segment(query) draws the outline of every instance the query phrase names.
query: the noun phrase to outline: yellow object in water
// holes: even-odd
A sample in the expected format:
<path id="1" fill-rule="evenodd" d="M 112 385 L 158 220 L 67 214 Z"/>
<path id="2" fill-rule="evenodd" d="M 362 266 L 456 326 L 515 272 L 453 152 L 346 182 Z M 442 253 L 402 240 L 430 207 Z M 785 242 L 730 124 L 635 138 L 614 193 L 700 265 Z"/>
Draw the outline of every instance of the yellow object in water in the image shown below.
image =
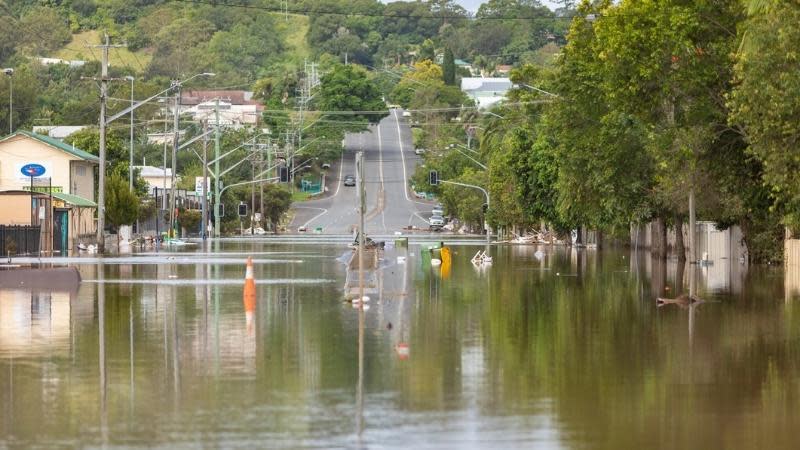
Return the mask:
<path id="1" fill-rule="evenodd" d="M 447 279 L 449 277 L 451 269 L 451 254 L 450 249 L 446 247 L 442 247 L 440 251 L 441 263 L 441 274 L 443 279 Z"/>

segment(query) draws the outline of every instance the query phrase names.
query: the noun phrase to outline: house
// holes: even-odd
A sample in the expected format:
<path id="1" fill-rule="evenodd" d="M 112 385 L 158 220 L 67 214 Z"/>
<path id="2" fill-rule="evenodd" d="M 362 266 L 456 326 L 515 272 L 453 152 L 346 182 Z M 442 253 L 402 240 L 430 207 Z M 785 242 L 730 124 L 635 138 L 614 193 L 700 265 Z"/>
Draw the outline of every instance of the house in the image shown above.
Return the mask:
<path id="1" fill-rule="evenodd" d="M 148 166 L 133 166 L 134 170 L 140 170 L 140 176 L 148 185 L 148 192 L 152 197 L 157 189 L 161 191 L 165 189 L 171 189 L 172 185 L 172 172 L 170 168 L 163 169 L 158 167 Z"/>
<path id="2" fill-rule="evenodd" d="M 51 137 L 21 130 L 0 139 L 0 225 L 41 226 L 41 250 L 51 250 L 65 254 L 81 240 L 94 236 L 96 225 L 94 217 L 97 206 L 95 202 L 95 169 L 99 161 L 96 156 Z"/>
<path id="3" fill-rule="evenodd" d="M 180 108 L 181 114 L 191 115 L 195 121 L 215 123 L 216 117 L 217 101 L 218 103 L 220 125 L 237 129 L 246 126 L 256 126 L 264 108 L 263 104 L 253 99 L 253 92 L 241 90 L 187 90 L 181 92 L 181 103 Z"/>
<path id="4" fill-rule="evenodd" d="M 475 70 L 471 64 L 461 59 L 455 59 L 454 62 L 456 68 L 465 70 L 469 72 L 470 74 L 475 75 Z"/>
<path id="5" fill-rule="evenodd" d="M 495 75 L 502 76 L 506 76 L 510 73 L 513 68 L 513 66 L 509 65 L 498 64 L 497 66 L 496 64 L 494 71 Z"/>
<path id="6" fill-rule="evenodd" d="M 474 100 L 475 104 L 481 109 L 490 107 L 499 102 L 504 100 L 506 92 L 514 86 L 509 78 L 494 78 L 472 77 L 466 77 L 461 79 L 461 90 L 469 97 Z"/>

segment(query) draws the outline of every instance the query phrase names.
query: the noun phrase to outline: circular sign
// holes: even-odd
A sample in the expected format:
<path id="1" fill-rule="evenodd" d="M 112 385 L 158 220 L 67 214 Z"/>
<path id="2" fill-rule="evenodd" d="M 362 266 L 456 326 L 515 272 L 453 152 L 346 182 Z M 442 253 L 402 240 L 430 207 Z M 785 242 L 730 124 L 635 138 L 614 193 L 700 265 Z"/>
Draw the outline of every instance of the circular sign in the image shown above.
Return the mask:
<path id="1" fill-rule="evenodd" d="M 32 163 L 24 165 L 20 170 L 22 174 L 27 177 L 38 177 L 43 175 L 46 171 L 45 167 L 40 164 Z"/>

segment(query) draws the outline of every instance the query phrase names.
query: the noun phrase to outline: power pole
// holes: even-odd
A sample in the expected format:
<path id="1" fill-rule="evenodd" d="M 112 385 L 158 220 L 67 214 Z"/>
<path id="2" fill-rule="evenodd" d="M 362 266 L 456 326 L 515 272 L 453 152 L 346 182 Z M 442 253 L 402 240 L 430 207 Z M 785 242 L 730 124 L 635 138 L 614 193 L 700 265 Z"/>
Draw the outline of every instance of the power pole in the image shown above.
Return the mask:
<path id="1" fill-rule="evenodd" d="M 214 215 L 215 219 L 214 228 L 214 234 L 215 238 L 220 237 L 221 220 L 220 211 L 221 204 L 220 203 L 221 197 L 219 184 L 221 183 L 220 170 L 219 166 L 220 148 L 219 102 L 217 97 L 215 104 L 215 166 L 214 170 L 215 178 L 214 188 L 215 194 L 215 202 Z"/>
<path id="2" fill-rule="evenodd" d="M 170 204 L 170 227 L 168 235 L 170 238 L 174 237 L 176 196 L 176 167 L 177 153 L 179 145 L 179 121 L 180 113 L 179 108 L 181 91 L 179 81 L 173 81 L 173 85 L 176 89 L 174 104 L 174 121 L 173 126 L 174 130 L 173 141 L 173 146 L 171 162 L 171 183 Z"/>
<path id="3" fill-rule="evenodd" d="M 357 170 L 357 174 L 359 178 L 359 214 L 360 218 L 359 229 L 359 240 L 358 244 L 359 248 L 358 253 L 359 275 L 359 308 L 363 308 L 364 300 L 364 263 L 363 259 L 365 247 L 365 225 L 366 203 L 366 194 L 364 181 L 363 158 L 363 153 L 361 150 L 357 155 L 356 160 Z"/>
<path id="4" fill-rule="evenodd" d="M 88 47 L 99 47 L 102 51 L 100 85 L 101 83 L 100 98 L 99 141 L 98 201 L 98 215 L 96 236 L 98 251 L 100 253 L 104 252 L 105 248 L 104 230 L 105 226 L 105 186 L 106 152 L 106 106 L 108 94 L 108 70 L 109 48 L 116 47 L 124 47 L 124 45 L 111 45 L 109 37 L 106 33 L 104 44 L 98 45 L 93 45 Z"/>
<path id="5" fill-rule="evenodd" d="M 203 130 L 204 134 L 203 141 L 203 182 L 201 206 L 202 212 L 201 216 L 202 218 L 201 233 L 204 243 L 207 238 L 207 227 L 208 219 L 207 208 L 208 186 L 207 184 L 209 180 L 208 175 L 207 153 L 208 141 L 207 130 L 208 132 L 208 125 L 207 120 L 204 120 L 203 125 Z"/>

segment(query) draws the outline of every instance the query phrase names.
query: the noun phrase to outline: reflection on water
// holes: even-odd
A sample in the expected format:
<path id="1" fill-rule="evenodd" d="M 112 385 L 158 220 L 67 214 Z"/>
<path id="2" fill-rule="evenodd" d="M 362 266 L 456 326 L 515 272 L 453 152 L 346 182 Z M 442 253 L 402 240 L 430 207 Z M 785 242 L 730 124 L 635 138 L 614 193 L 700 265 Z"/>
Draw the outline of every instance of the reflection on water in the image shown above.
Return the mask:
<path id="1" fill-rule="evenodd" d="M 365 311 L 343 301 L 346 267 L 336 259 L 349 250 L 342 246 L 237 242 L 220 249 L 219 262 L 207 254 L 188 265 L 184 253 L 175 261 L 78 264 L 84 283 L 74 292 L 38 292 L 0 288 L 0 446 L 174 446 L 472 448 L 534 447 L 653 448 L 791 448 L 793 425 L 800 421 L 793 399 L 798 395 L 800 319 L 784 291 L 783 271 L 719 261 L 709 268 L 653 258 L 645 253 L 516 246 L 492 248 L 493 265 L 477 268 L 468 261 L 478 247 L 451 246 L 450 263 L 437 267 L 425 262 L 422 247 L 388 249 L 376 278 L 379 289 Z M 256 291 L 254 301 L 243 297 L 244 259 L 248 252 L 287 262 L 255 261 Z M 657 304 L 656 297 L 679 298 L 688 292 L 693 279 L 700 302 Z"/>

